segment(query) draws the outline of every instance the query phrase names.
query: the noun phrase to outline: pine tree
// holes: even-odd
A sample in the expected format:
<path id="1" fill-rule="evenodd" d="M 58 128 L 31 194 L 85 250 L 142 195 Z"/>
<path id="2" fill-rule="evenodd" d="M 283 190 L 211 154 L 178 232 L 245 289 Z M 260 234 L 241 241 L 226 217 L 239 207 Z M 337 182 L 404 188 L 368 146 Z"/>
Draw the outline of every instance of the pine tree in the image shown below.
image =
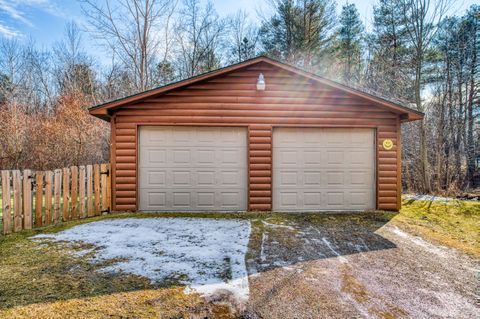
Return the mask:
<path id="1" fill-rule="evenodd" d="M 0 72 L 0 106 L 5 103 L 7 102 L 7 96 L 11 94 L 12 88 L 12 84 L 8 76 Z"/>
<path id="2" fill-rule="evenodd" d="M 263 21 L 260 30 L 260 38 L 266 54 L 271 56 L 305 68 L 311 70 L 317 70 L 321 69 L 328 64 L 326 56 L 329 51 L 331 42 L 332 32 L 335 20 L 335 4 L 330 0 L 318 1 L 320 0 L 272 0 L 274 15 Z"/>
<path id="3" fill-rule="evenodd" d="M 399 9 L 399 0 L 380 0 L 378 5 L 374 7 L 374 17 L 373 32 L 368 38 L 368 43 L 370 54 L 367 70 L 367 86 L 373 91 L 380 93 L 387 94 L 392 98 L 407 99 L 411 98 L 409 71 L 407 68 L 408 58 L 408 49 L 406 44 L 407 38 L 406 30 L 403 21 L 402 13 Z"/>
<path id="4" fill-rule="evenodd" d="M 337 36 L 338 37 L 337 50 L 337 57 L 341 65 L 341 80 L 344 82 L 349 84 L 356 83 L 360 80 L 360 73 L 362 61 L 362 52 L 364 27 L 362 23 L 357 9 L 354 4 L 347 4 L 343 6 L 340 18 L 340 25 Z"/>

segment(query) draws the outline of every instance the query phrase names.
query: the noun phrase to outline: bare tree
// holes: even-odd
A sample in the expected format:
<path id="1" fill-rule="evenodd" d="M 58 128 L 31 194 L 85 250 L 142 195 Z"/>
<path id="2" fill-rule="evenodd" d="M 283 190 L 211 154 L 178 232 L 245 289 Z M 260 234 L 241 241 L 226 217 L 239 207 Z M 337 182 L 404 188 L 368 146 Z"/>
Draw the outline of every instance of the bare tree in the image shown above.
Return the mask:
<path id="1" fill-rule="evenodd" d="M 14 39 L 4 39 L 0 41 L 0 73 L 5 75 L 10 83 L 9 89 L 6 93 L 8 101 L 18 103 L 27 112 L 37 112 L 48 106 L 53 101 L 55 93 L 51 76 L 51 55 L 49 51 L 38 51 L 35 44 L 31 39 L 25 45 Z"/>
<path id="2" fill-rule="evenodd" d="M 219 67 L 221 63 L 220 50 L 225 31 L 226 24 L 224 19 L 220 19 L 213 6 L 209 1 L 203 9 L 198 0 L 185 0 L 183 7 L 179 14 L 179 18 L 176 26 L 178 49 L 177 66 L 181 77 L 190 77 Z"/>
<path id="3" fill-rule="evenodd" d="M 176 1 L 162 0 L 137 0 L 133 1 L 127 0 L 81 0 L 83 13 L 88 17 L 90 26 L 89 30 L 120 59 L 124 66 L 132 73 L 133 85 L 132 90 L 142 91 L 150 87 L 154 81 L 155 64 L 159 60 L 159 56 L 165 57 L 169 49 L 168 33 L 170 20 L 174 12 Z M 162 29 L 167 31 L 162 34 Z M 163 50 L 163 55 L 159 53 Z"/>
<path id="4" fill-rule="evenodd" d="M 248 20 L 248 14 L 244 11 L 240 10 L 234 15 L 228 18 L 229 32 L 229 40 L 227 45 L 227 49 L 229 56 L 229 61 L 233 63 L 240 62 L 257 56 L 259 35 L 258 34 L 258 29 Z"/>
<path id="5" fill-rule="evenodd" d="M 96 76 L 94 70 L 93 60 L 86 54 L 82 47 L 82 38 L 81 31 L 75 22 L 69 22 L 65 27 L 65 39 L 55 44 L 53 49 L 55 62 L 55 69 L 54 71 L 57 83 L 59 94 L 64 95 L 72 93 L 81 93 L 90 97 L 93 104 L 97 104 L 98 100 L 96 93 Z"/>
<path id="6" fill-rule="evenodd" d="M 403 20 L 409 41 L 409 45 L 413 48 L 412 65 L 414 72 L 414 84 L 415 102 L 417 110 L 425 112 L 425 105 L 422 99 L 422 90 L 424 86 L 424 70 L 427 53 L 430 48 L 430 45 L 437 32 L 439 24 L 446 12 L 449 6 L 449 0 L 401 0 L 399 3 L 401 12 L 403 13 Z M 423 190 L 430 193 L 430 178 L 428 170 L 427 141 L 426 129 L 424 123 L 420 122 L 418 126 L 419 130 L 418 134 L 420 143 L 419 145 L 421 170 L 420 171 Z"/>

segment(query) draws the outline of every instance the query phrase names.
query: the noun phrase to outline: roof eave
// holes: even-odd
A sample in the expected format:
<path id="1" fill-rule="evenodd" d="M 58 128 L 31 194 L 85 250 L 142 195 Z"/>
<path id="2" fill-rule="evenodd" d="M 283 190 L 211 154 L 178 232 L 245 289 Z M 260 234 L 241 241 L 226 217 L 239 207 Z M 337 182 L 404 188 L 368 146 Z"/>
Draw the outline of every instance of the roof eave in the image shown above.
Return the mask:
<path id="1" fill-rule="evenodd" d="M 358 90 L 319 76 L 290 65 L 262 56 L 246 61 L 180 81 L 161 87 L 102 104 L 94 106 L 89 109 L 90 114 L 107 121 L 110 121 L 110 111 L 128 104 L 132 104 L 156 95 L 160 94 L 205 80 L 234 71 L 238 69 L 253 65 L 262 62 L 266 62 L 288 71 L 301 75 L 323 84 L 349 93 L 369 101 L 376 105 L 385 107 L 396 113 L 401 114 L 403 118 L 402 122 L 414 121 L 423 119 L 424 114 L 404 106 L 392 102 L 365 92 Z"/>
<path id="2" fill-rule="evenodd" d="M 89 109 L 89 114 L 96 117 L 106 121 L 109 122 L 111 117 L 108 111 L 108 109 L 104 108 L 100 108 L 96 109 Z"/>
<path id="3" fill-rule="evenodd" d="M 94 106 L 89 109 L 90 114 L 94 115 L 93 111 L 100 109 L 114 109 L 120 106 L 137 102 L 155 95 L 163 93 L 177 88 L 182 87 L 204 80 L 212 78 L 216 76 L 228 73 L 244 67 L 263 62 L 267 62 L 272 60 L 266 58 L 266 57 L 261 56 L 256 58 L 222 68 L 186 79 L 163 86 L 122 98 L 108 102 Z"/>

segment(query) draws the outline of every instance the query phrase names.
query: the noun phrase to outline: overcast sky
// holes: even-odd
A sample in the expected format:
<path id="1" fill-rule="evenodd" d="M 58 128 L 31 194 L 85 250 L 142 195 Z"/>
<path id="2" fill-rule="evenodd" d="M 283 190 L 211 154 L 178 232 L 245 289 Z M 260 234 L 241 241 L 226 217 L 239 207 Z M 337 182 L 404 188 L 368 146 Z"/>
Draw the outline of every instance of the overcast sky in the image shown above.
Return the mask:
<path id="1" fill-rule="evenodd" d="M 81 12 L 79 3 L 75 0 L 0 0 L 0 37 L 15 38 L 21 41 L 28 41 L 32 38 L 39 47 L 48 47 L 63 36 L 65 23 L 69 21 L 73 20 L 80 24 L 85 22 Z M 217 11 L 222 16 L 232 14 L 241 9 L 246 10 L 253 21 L 259 20 L 259 13 L 269 14 L 267 1 L 257 0 L 211 0 Z M 371 25 L 373 5 L 377 2 L 374 0 L 349 0 L 348 3 L 355 3 L 368 30 Z M 449 14 L 462 14 L 468 7 L 477 2 L 474 0 L 455 0 Z M 88 34 L 83 37 L 85 46 L 88 52 L 101 59 L 103 54 L 99 50 L 95 43 L 89 39 Z M 347 0 L 339 0 L 337 3 L 337 12 L 341 10 L 342 5 L 346 4 Z M 205 3 L 208 0 L 201 0 Z"/>

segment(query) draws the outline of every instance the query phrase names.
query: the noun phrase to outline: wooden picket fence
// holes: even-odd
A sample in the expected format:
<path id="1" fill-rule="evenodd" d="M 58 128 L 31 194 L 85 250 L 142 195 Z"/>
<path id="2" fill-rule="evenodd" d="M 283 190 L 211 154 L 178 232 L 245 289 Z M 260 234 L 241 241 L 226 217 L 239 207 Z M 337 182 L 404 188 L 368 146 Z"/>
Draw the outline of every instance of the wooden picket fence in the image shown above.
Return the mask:
<path id="1" fill-rule="evenodd" d="M 3 170 L 0 177 L 2 186 L 1 193 L 2 204 L 0 206 L 2 216 L 3 234 L 7 234 L 46 225 L 55 224 L 66 221 L 96 216 L 110 212 L 111 202 L 111 193 L 110 164 L 96 164 L 95 165 L 77 166 L 50 171 L 12 170 Z"/>

